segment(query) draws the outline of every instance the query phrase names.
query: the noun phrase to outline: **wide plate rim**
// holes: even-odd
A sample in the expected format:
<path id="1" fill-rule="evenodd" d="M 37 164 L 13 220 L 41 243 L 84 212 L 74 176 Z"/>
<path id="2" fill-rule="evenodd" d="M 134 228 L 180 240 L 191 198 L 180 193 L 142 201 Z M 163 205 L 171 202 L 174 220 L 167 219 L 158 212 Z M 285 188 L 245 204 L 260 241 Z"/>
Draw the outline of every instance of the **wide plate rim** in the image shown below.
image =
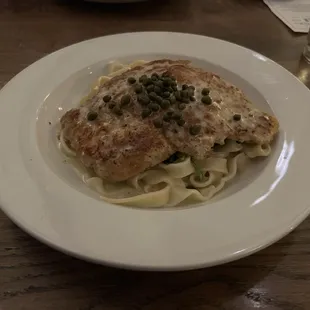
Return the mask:
<path id="1" fill-rule="evenodd" d="M 211 261 L 206 261 L 203 263 L 198 263 L 193 261 L 185 263 L 173 265 L 170 261 L 168 264 L 162 262 L 158 265 L 154 264 L 130 262 L 130 259 L 123 262 L 120 261 L 95 257 L 90 254 L 84 253 L 60 244 L 48 238 L 35 229 L 30 227 L 26 223 L 7 207 L 3 205 L 2 206 L 3 211 L 19 226 L 38 239 L 66 253 L 88 260 L 99 263 L 103 263 L 125 268 L 155 270 L 182 270 L 187 269 L 200 268 L 230 261 L 243 257 L 269 245 L 288 233 L 294 228 L 309 214 L 310 210 L 309 206 L 307 206 L 296 216 L 283 226 L 272 238 L 266 239 L 258 244 L 246 248 L 241 251 L 233 252 L 228 256 Z M 111 37 L 128 36 L 142 36 L 146 34 L 149 36 L 160 36 L 161 34 L 167 36 L 178 36 L 197 37 L 202 40 L 212 40 L 228 46 L 232 45 L 236 48 L 244 51 L 245 52 L 255 54 L 253 57 L 261 57 L 263 61 L 275 67 L 280 68 L 282 72 L 286 72 L 286 76 L 289 76 L 299 85 L 295 87 L 299 87 L 302 86 L 308 93 L 308 89 L 298 81 L 296 77 L 273 61 L 260 54 L 240 46 L 236 44 L 217 39 L 197 35 L 177 33 L 159 32 L 142 32 L 138 33 L 128 33 L 90 39 L 64 48 L 49 55 L 39 60 L 24 70 L 9 82 L 0 92 L 0 100 L 4 92 L 7 92 L 11 85 L 15 83 L 17 77 L 25 74 L 29 68 L 34 68 L 34 66 L 40 66 L 49 59 L 57 57 L 61 54 L 71 51 L 84 44 L 90 44 L 98 42 L 97 40 L 106 40 Z M 0 190 L 2 190 L 2 185 L 0 181 Z M 1 201 L 3 202 L 3 197 L 0 197 Z"/>

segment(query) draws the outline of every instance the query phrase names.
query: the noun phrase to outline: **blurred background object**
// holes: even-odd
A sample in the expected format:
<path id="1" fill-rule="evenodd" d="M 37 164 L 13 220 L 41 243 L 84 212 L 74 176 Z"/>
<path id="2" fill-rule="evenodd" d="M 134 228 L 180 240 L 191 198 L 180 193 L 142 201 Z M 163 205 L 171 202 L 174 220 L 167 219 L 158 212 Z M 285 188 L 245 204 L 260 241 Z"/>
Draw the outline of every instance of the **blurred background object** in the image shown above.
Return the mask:
<path id="1" fill-rule="evenodd" d="M 128 3 L 137 2 L 148 1 L 146 0 L 86 0 L 84 1 L 93 2 L 108 3 Z"/>
<path id="2" fill-rule="evenodd" d="M 309 31 L 307 36 L 307 40 L 306 44 L 304 48 L 303 54 L 307 62 L 310 63 L 310 31 Z"/>
<path id="3" fill-rule="evenodd" d="M 263 0 L 266 5 L 268 6 L 272 13 L 276 16 L 288 27 L 293 31 L 297 33 L 307 33 L 309 29 L 310 23 L 310 0 L 288 0 L 284 1 L 274 0 Z"/>

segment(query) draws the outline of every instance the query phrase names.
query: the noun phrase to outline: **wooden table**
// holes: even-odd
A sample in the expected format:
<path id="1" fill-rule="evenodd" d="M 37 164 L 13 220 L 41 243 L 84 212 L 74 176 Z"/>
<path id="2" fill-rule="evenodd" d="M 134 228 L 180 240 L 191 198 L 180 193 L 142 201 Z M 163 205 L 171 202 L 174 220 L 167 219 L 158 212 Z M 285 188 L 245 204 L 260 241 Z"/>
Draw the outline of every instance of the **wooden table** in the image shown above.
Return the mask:
<path id="1" fill-rule="evenodd" d="M 225 265 L 197 271 L 174 273 L 152 273 L 124 271 L 90 264 L 67 256 L 53 250 L 30 237 L 14 225 L 4 214 L 0 212 L 0 308 L 4 310 L 33 310 L 38 309 L 97 310 L 102 309 L 115 310 L 126 309 L 130 310 L 175 309 L 182 310 L 231 309 L 285 309 L 290 310 L 310 309 L 310 220 L 307 220 L 292 233 L 274 245 L 250 257 Z M 255 50 L 273 59 L 304 80 L 308 77 L 309 67 L 299 60 L 306 36 L 294 34 L 275 17 L 260 0 L 166 0 L 128 5 L 94 5 L 76 1 L 28 0 L 0 0 L 0 87 L 21 70 L 41 57 L 70 44 L 90 38 L 120 32 L 151 30 L 159 30 L 189 32 L 212 36 L 234 42 Z"/>

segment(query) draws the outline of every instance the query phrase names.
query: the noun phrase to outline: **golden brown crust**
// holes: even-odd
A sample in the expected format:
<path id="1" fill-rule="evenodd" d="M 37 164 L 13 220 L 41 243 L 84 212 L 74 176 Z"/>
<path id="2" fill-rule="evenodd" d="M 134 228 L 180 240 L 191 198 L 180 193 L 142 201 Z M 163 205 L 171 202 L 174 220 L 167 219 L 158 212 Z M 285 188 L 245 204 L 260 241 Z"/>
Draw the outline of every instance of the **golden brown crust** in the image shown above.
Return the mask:
<path id="1" fill-rule="evenodd" d="M 257 143 L 262 144 L 271 142 L 279 127 L 278 121 L 274 117 L 255 109 L 241 91 L 215 74 L 191 67 L 188 61 L 175 61 L 162 59 L 139 66 L 111 79 L 102 86 L 97 95 L 87 101 L 82 107 L 68 111 L 61 119 L 64 138 L 86 166 L 94 169 L 97 175 L 111 181 L 118 181 L 125 180 L 161 162 L 178 150 L 198 158 L 206 157 L 215 143 L 222 143 L 228 138 L 244 142 Z M 161 74 L 166 71 L 174 76 L 179 84 L 190 84 L 196 87 L 196 102 L 188 103 L 182 114 L 186 123 L 181 128 L 176 122 L 164 123 L 162 128 L 158 129 L 153 126 L 153 119 L 162 118 L 166 111 L 161 110 L 144 119 L 141 116 L 142 107 L 137 101 L 137 96 L 127 82 L 128 76 L 133 76 L 138 79 L 142 74 L 150 75 L 155 72 Z M 101 99 L 108 94 L 112 96 L 112 102 L 118 103 L 122 95 L 130 93 L 131 103 L 122 109 L 123 114 L 119 116 L 115 115 Z M 205 105 L 201 103 L 201 90 L 204 86 L 211 90 L 210 95 L 213 101 L 211 105 Z M 91 122 L 86 119 L 89 111 L 98 111 L 98 118 Z M 201 126 L 201 131 L 195 136 L 190 133 L 190 127 L 194 125 Z M 243 118 L 239 121 L 233 120 L 234 114 L 240 114 Z"/>
<path id="2" fill-rule="evenodd" d="M 107 126 L 97 121 L 90 127 L 87 121 L 76 122 L 76 115 L 79 110 L 74 109 L 67 112 L 62 119 L 62 127 L 64 131 L 64 137 L 69 146 L 78 153 L 83 163 L 88 167 L 94 169 L 95 172 L 103 178 L 115 181 L 125 180 L 130 176 L 136 175 L 138 171 L 143 171 L 153 165 L 154 160 L 157 163 L 162 162 L 174 152 L 171 146 L 166 139 L 153 125 L 134 120 L 131 120 L 130 125 L 126 123 L 116 130 L 112 131 L 107 131 Z M 109 140 L 105 139 L 106 135 L 109 135 Z"/>

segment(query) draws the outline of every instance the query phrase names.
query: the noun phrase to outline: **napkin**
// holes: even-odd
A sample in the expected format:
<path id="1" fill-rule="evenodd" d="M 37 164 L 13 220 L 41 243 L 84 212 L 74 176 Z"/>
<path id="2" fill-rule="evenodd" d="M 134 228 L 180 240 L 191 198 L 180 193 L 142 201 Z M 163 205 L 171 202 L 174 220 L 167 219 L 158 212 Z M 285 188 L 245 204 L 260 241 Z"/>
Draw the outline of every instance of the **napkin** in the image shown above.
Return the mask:
<path id="1" fill-rule="evenodd" d="M 277 17 L 283 22 L 292 30 L 295 32 L 306 33 L 309 31 L 310 23 L 310 0 L 264 0 L 264 2 Z"/>

